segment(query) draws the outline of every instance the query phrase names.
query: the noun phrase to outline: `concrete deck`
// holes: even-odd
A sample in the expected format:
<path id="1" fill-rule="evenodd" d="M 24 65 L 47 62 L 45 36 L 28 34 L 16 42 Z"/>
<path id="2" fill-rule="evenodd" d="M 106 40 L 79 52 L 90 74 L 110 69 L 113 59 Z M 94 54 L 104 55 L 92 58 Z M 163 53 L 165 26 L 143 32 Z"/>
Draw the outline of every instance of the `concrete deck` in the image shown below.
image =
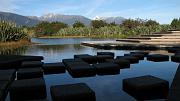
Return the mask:
<path id="1" fill-rule="evenodd" d="M 80 43 L 82 44 L 82 45 L 96 48 L 101 49 L 110 49 L 125 50 L 159 50 L 159 49 L 163 50 L 167 50 L 168 48 L 175 47 L 180 47 L 180 44 L 178 43 L 169 43 L 169 44 L 165 42 L 163 43 L 159 43 L 161 42 L 157 43 L 150 42 L 146 43 L 145 42 L 143 43 L 131 42 L 127 42 L 111 41 L 87 41 L 85 42 Z"/>
<path id="2" fill-rule="evenodd" d="M 148 34 L 150 35 L 143 35 L 135 37 L 130 37 L 126 39 L 118 39 L 114 41 L 87 41 L 80 43 L 83 45 L 97 48 L 102 49 L 118 49 L 141 50 L 152 50 L 163 49 L 167 49 L 173 47 L 180 47 L 180 31 L 169 31 L 171 32 Z"/>

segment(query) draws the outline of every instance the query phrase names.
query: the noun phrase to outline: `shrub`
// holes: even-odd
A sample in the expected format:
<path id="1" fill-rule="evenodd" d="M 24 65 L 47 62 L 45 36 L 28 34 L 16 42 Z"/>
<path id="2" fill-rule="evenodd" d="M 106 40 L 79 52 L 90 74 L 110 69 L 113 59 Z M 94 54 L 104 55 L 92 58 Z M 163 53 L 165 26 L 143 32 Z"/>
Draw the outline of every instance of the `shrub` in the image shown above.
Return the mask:
<path id="1" fill-rule="evenodd" d="M 2 42 L 17 41 L 24 39 L 29 39 L 29 37 L 26 32 L 22 29 L 24 28 L 17 27 L 15 23 L 9 22 L 4 20 L 0 20 L 0 41 Z"/>
<path id="2" fill-rule="evenodd" d="M 85 27 L 86 26 L 82 23 L 78 21 L 77 21 L 73 24 L 73 28 Z"/>
<path id="3" fill-rule="evenodd" d="M 171 23 L 171 26 L 173 29 L 180 30 L 180 18 L 178 19 L 173 19 Z"/>
<path id="4" fill-rule="evenodd" d="M 67 24 L 60 22 L 51 22 L 53 23 L 46 22 L 43 22 L 39 23 L 37 26 L 36 24 L 35 31 L 36 36 L 44 36 L 44 35 L 46 36 L 50 36 L 56 33 L 61 29 L 63 28 L 67 28 L 69 26 Z"/>
<path id="5" fill-rule="evenodd" d="M 94 28 L 100 28 L 108 25 L 107 24 L 105 21 L 101 20 L 94 20 L 92 21 L 91 22 L 91 26 Z"/>

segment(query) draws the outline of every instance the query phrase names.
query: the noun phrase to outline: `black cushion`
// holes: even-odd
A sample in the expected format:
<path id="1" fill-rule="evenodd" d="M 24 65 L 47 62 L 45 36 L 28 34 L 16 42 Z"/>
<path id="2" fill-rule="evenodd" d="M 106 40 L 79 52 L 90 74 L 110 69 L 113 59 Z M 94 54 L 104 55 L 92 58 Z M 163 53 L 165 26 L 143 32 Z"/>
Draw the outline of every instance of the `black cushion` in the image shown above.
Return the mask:
<path id="1" fill-rule="evenodd" d="M 176 55 L 171 56 L 171 61 L 175 62 L 180 63 L 180 54 L 176 54 Z"/>
<path id="2" fill-rule="evenodd" d="M 17 73 L 17 78 L 18 80 L 23 79 L 28 79 L 35 78 L 39 78 L 43 77 L 43 69 L 41 67 L 37 68 L 39 67 L 35 68 L 23 68 L 18 70 Z"/>
<path id="3" fill-rule="evenodd" d="M 96 69 L 97 74 L 100 75 L 105 75 L 118 74 L 120 73 L 120 69 L 118 65 L 113 63 L 101 63 L 97 64 L 93 64 L 93 65 Z"/>
<path id="4" fill-rule="evenodd" d="M 44 63 L 43 65 L 43 69 L 45 74 L 54 74 L 61 73 L 65 73 L 65 65 L 64 64 L 59 62 L 60 63 Z"/>
<path id="5" fill-rule="evenodd" d="M 116 55 L 112 52 L 97 52 L 97 55 L 109 55 L 113 57 Z"/>
<path id="6" fill-rule="evenodd" d="M 153 55 L 148 55 L 147 58 L 147 60 L 157 62 L 169 61 L 169 56 L 168 55 L 156 54 L 151 54 Z"/>
<path id="7" fill-rule="evenodd" d="M 90 55 L 86 54 L 77 54 L 79 55 L 74 55 L 74 58 L 79 58 L 86 62 L 90 64 L 95 63 L 97 63 L 97 57 L 95 56 Z"/>
<path id="8" fill-rule="evenodd" d="M 117 56 L 117 59 L 122 59 L 129 60 L 130 63 L 134 64 L 135 63 L 139 63 L 139 58 L 132 56 Z"/>
<path id="9" fill-rule="evenodd" d="M 138 100 L 144 100 L 161 99 L 166 98 L 168 93 L 169 88 L 169 84 L 168 81 L 152 76 L 148 75 L 143 76 L 131 78 L 128 78 L 123 80 L 123 90 Z"/>
<path id="10" fill-rule="evenodd" d="M 38 61 L 23 61 L 21 65 L 22 68 L 27 68 L 38 67 L 42 67 L 43 63 L 44 62 Z"/>
<path id="11" fill-rule="evenodd" d="M 109 62 L 113 63 L 118 64 L 120 69 L 127 68 L 131 67 L 130 66 L 130 61 L 125 59 L 106 59 L 107 62 Z"/>
<path id="12" fill-rule="evenodd" d="M 46 87 L 45 82 L 43 78 L 37 78 L 35 79 L 29 79 L 21 80 L 17 80 L 13 82 L 10 88 L 10 97 L 11 101 L 21 101 L 28 100 L 41 99 L 45 99 L 47 95 L 46 92 Z"/>
<path id="13" fill-rule="evenodd" d="M 0 80 L 6 80 L 12 82 L 16 77 L 16 70 L 12 69 L 10 70 L 0 70 Z"/>
<path id="14" fill-rule="evenodd" d="M 95 96 L 95 92 L 84 83 L 76 83 L 78 84 L 73 84 L 61 85 L 53 86 L 50 88 L 52 99 L 54 101 L 94 101 L 96 100 Z"/>
<path id="15" fill-rule="evenodd" d="M 70 75 L 75 78 L 78 77 L 84 77 L 95 76 L 96 74 L 95 68 L 92 67 L 92 66 L 85 62 L 69 62 L 67 65 L 67 69 Z"/>
<path id="16" fill-rule="evenodd" d="M 97 55 L 97 60 L 99 63 L 107 61 L 105 60 L 107 59 L 113 59 L 114 57 L 110 55 Z"/>
<path id="17" fill-rule="evenodd" d="M 8 91 L 9 83 L 10 85 L 9 81 L 8 81 L 2 80 L 4 81 L 0 81 L 0 101 L 4 101 L 7 95 Z"/>

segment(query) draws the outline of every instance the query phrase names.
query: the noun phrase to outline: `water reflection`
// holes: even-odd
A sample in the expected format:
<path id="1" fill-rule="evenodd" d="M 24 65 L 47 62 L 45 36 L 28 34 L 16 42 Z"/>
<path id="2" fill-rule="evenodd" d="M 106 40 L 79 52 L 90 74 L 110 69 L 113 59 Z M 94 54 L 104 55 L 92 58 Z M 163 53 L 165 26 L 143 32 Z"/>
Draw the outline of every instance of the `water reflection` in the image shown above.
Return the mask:
<path id="1" fill-rule="evenodd" d="M 6 47 L 1 47 L 0 50 L 0 55 L 20 55 L 25 53 L 27 49 L 27 46 L 24 46 L 16 48 Z"/>
<path id="2" fill-rule="evenodd" d="M 79 44 L 83 41 L 97 41 L 112 40 L 116 40 L 114 39 L 105 39 L 91 38 L 52 38 L 54 39 L 50 38 L 32 38 L 31 41 L 33 42 L 49 45 L 55 45 L 59 44 L 57 45 L 71 44 Z"/>
<path id="3" fill-rule="evenodd" d="M 29 46 L 25 54 L 24 52 L 24 55 L 33 55 L 44 56 L 44 62 L 58 62 L 62 60 L 63 59 L 69 58 L 73 58 L 74 54 L 94 54 L 98 51 L 97 50 L 89 47 L 82 46 L 79 44 L 68 44 L 64 45 L 37 45 Z"/>
<path id="4" fill-rule="evenodd" d="M 169 61 L 167 62 L 155 62 L 147 61 L 145 57 L 145 60 L 141 60 L 138 64 L 132 64 L 129 68 L 120 70 L 120 74 L 117 75 L 99 76 L 84 78 L 77 78 L 75 79 L 70 76 L 67 72 L 63 74 L 48 75 L 44 76 L 45 78 L 47 88 L 48 100 L 51 101 L 49 87 L 53 85 L 69 84 L 74 83 L 78 83 L 83 82 L 88 84 L 96 93 L 96 95 L 97 101 L 135 101 L 135 99 L 130 96 L 122 90 L 122 80 L 126 78 L 136 77 L 137 76 L 150 75 L 158 77 L 167 80 L 171 84 L 173 78 L 177 68 L 178 64 Z M 44 58 L 44 62 L 58 62 L 62 60 L 62 59 L 73 58 L 74 54 L 87 54 L 94 55 L 98 52 L 106 52 L 106 51 L 115 53 L 115 56 L 122 56 L 125 54 L 130 52 L 131 51 L 113 50 L 102 50 L 96 49 L 89 47 L 83 46 L 79 44 L 81 41 L 85 41 L 94 40 L 96 39 L 91 39 L 82 38 L 78 39 L 32 39 L 36 42 L 40 43 L 44 42 L 45 44 L 35 45 L 25 47 L 12 50 L 0 51 L 0 54 L 17 54 L 30 55 L 34 55 L 43 56 Z M 157 53 L 162 53 L 167 54 L 166 52 L 158 51 L 155 52 Z M 68 43 L 69 44 L 64 44 L 64 43 Z M 47 43 L 51 43 L 50 44 L 46 44 Z"/>

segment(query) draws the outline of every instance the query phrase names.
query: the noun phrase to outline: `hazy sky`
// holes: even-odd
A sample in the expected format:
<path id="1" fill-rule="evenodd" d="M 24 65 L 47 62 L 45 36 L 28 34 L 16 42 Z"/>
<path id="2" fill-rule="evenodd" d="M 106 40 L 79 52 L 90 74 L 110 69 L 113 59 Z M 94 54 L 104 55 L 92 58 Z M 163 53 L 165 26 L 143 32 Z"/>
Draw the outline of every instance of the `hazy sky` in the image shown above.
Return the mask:
<path id="1" fill-rule="evenodd" d="M 106 17 L 113 16 L 119 16 L 127 18 L 136 18 L 151 19 L 159 21 L 161 23 L 170 23 L 173 18 L 179 18 L 180 16 L 180 0 L 0 0 L 0 11 L 12 12 L 15 13 L 24 15 L 28 15 L 33 16 L 31 15 L 40 16 L 49 13 L 65 14 L 72 15 L 82 15 L 84 16 L 92 19 L 96 16 L 104 17 L 105 15 Z"/>

